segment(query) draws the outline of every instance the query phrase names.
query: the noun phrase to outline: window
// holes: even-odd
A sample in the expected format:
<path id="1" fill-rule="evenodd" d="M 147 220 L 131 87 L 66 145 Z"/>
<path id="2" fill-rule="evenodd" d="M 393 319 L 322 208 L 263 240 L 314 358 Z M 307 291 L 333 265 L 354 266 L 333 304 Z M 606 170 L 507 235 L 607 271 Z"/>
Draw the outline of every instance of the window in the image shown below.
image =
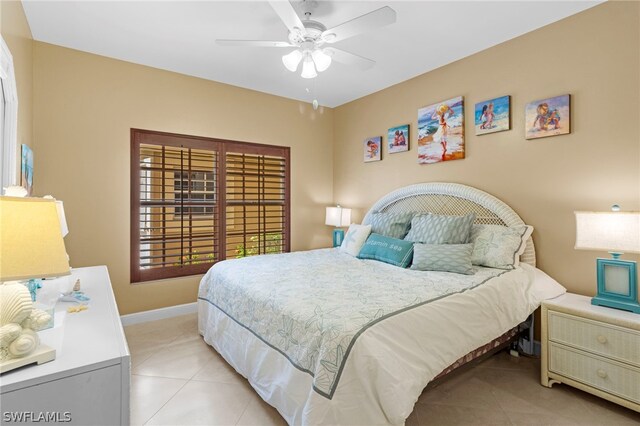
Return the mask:
<path id="1" fill-rule="evenodd" d="M 174 173 L 174 198 L 177 200 L 193 200 L 210 201 L 214 199 L 215 193 L 215 174 L 212 172 L 200 172 L 194 171 L 190 172 L 178 171 Z M 175 215 L 187 215 L 191 214 L 195 216 L 210 215 L 214 214 L 213 207 L 200 206 L 188 207 L 184 207 L 180 205 L 175 208 Z"/>
<path id="2" fill-rule="evenodd" d="M 213 263 L 224 259 L 289 251 L 290 232 L 289 173 L 289 148 L 198 137 L 171 134 L 132 129 L 131 196 L 131 282 L 137 282 L 205 273 Z"/>
<path id="3" fill-rule="evenodd" d="M 4 40 L 0 36 L 0 194 L 2 188 L 15 185 L 17 176 L 17 123 L 18 101 L 16 83 L 12 56 Z"/>

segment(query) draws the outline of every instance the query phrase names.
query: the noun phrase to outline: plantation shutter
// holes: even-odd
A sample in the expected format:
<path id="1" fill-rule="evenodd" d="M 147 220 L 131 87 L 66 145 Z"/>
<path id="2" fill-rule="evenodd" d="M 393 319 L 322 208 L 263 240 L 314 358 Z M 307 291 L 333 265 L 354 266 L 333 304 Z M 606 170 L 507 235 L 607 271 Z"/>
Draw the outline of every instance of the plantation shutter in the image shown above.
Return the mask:
<path id="1" fill-rule="evenodd" d="M 131 282 L 137 282 L 205 273 L 215 262 L 229 258 L 289 251 L 289 148 L 145 131 L 132 129 L 131 202 Z"/>
<path id="2" fill-rule="evenodd" d="M 225 157 L 226 167 L 226 255 L 240 257 L 259 254 L 281 253 L 288 250 L 288 231 L 286 226 L 288 222 L 287 175 L 288 158 L 287 153 L 280 149 L 266 149 L 264 154 L 251 153 L 250 150 L 240 150 L 236 147 L 228 147 Z"/>

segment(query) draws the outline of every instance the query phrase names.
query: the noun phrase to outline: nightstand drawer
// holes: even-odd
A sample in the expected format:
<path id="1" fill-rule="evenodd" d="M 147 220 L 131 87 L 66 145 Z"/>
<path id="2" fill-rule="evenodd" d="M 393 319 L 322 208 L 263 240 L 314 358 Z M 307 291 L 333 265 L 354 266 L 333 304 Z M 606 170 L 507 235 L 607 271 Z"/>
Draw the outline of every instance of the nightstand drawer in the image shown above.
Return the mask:
<path id="1" fill-rule="evenodd" d="M 571 348 L 550 342 L 549 347 L 549 370 L 561 375 L 636 403 L 640 403 L 640 369 L 628 366 L 618 362 L 609 360 Z"/>
<path id="2" fill-rule="evenodd" d="M 640 332 L 597 321 L 591 320 L 549 310 L 548 314 L 549 330 L 549 340 L 567 345 L 640 367 Z"/>

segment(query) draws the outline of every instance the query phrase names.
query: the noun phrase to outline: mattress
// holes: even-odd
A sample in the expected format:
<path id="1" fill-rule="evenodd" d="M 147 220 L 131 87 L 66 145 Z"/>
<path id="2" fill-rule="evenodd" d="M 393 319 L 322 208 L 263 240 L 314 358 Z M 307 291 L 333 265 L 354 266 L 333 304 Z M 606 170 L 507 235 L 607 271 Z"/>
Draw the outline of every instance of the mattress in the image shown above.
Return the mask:
<path id="1" fill-rule="evenodd" d="M 246 377 L 263 399 L 275 407 L 289 424 L 403 424 L 426 384 L 449 365 L 472 350 L 496 338 L 524 320 L 540 303 L 539 294 L 534 291 L 536 269 L 525 264 L 511 271 L 478 267 L 473 275 L 407 270 L 379 262 L 356 259 L 336 249 L 325 249 L 230 260 L 214 265 L 202 280 L 199 291 L 199 329 L 206 342 L 213 346 L 239 373 Z"/>

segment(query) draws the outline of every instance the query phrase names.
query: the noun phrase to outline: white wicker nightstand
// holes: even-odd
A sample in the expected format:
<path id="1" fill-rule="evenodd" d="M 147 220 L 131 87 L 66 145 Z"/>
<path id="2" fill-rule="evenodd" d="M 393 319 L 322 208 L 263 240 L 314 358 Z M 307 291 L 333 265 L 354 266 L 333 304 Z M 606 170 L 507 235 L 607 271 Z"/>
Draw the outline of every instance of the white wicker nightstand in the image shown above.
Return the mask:
<path id="1" fill-rule="evenodd" d="M 542 302 L 541 361 L 541 384 L 550 388 L 554 383 L 564 383 L 634 410 L 640 412 L 640 315 L 615 309 L 591 305 L 589 297 L 568 293 L 560 297 Z"/>

